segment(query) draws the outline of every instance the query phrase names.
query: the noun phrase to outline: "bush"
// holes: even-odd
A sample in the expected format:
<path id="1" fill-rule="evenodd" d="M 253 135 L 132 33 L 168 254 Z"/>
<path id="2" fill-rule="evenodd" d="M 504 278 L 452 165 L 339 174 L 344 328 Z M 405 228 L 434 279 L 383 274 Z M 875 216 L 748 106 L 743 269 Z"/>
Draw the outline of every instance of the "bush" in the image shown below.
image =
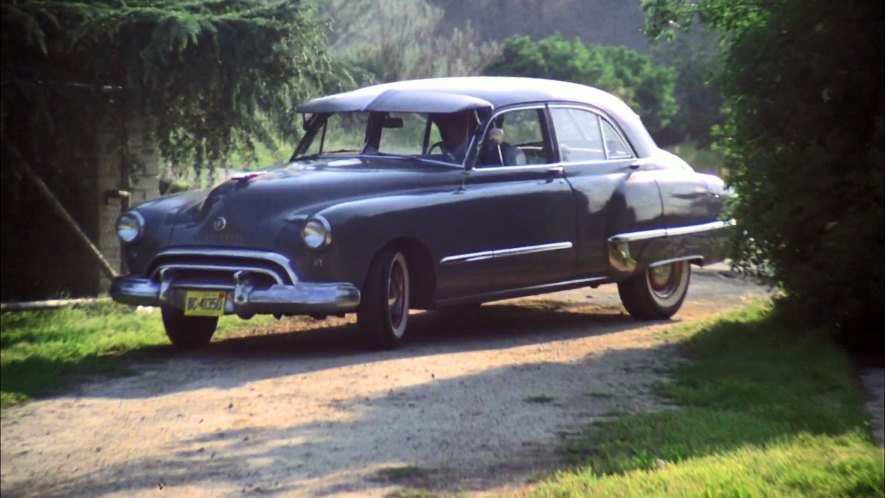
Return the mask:
<path id="1" fill-rule="evenodd" d="M 745 269 L 764 267 L 785 291 L 787 305 L 796 307 L 805 320 L 832 325 L 843 340 L 853 345 L 881 350 L 884 299 L 883 288 L 883 240 L 885 236 L 883 117 L 883 3 L 871 1 L 833 3 L 826 0 L 735 3 L 724 0 L 646 0 L 644 6 L 652 35 L 666 32 L 669 26 L 688 25 L 695 16 L 723 32 L 723 70 L 718 79 L 725 101 L 728 117 L 722 133 L 730 179 L 740 196 L 733 211 L 746 235 L 738 241 L 735 254 Z"/>
<path id="2" fill-rule="evenodd" d="M 730 117 L 726 130 L 728 149 L 727 163 L 741 197 L 734 214 L 752 237 L 739 246 L 743 260 L 767 259 L 787 292 L 788 298 L 810 311 L 809 318 L 833 323 L 850 343 L 881 344 L 883 304 L 883 237 L 885 230 L 883 207 L 883 82 L 882 8 L 880 3 L 846 5 L 820 0 L 810 2 L 793 0 L 774 5 L 766 21 L 736 37 L 730 49 L 721 87 L 729 98 Z"/>

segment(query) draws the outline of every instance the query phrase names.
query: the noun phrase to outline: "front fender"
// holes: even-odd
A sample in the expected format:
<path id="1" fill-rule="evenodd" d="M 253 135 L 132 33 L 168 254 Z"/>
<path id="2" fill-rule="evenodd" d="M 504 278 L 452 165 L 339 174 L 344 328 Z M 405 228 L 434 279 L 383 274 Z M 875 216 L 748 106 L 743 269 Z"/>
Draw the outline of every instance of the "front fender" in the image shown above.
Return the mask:
<path id="1" fill-rule="evenodd" d="M 433 235 L 434 217 L 438 218 L 444 200 L 451 193 L 424 193 L 420 194 L 404 194 L 356 200 L 334 205 L 315 213 L 327 219 L 332 228 L 331 244 L 325 249 L 314 251 L 306 250 L 303 258 L 296 262 L 301 271 L 303 280 L 322 282 L 334 282 L 347 281 L 362 289 L 368 268 L 375 254 L 394 240 L 404 238 L 416 239 L 430 252 L 433 261 L 439 261 L 435 251 L 439 245 L 439 237 Z"/>
<path id="2" fill-rule="evenodd" d="M 150 263 L 154 257 L 169 241 L 179 217 L 198 207 L 204 200 L 209 190 L 199 190 L 178 193 L 164 196 L 141 203 L 129 210 L 138 212 L 145 220 L 143 235 L 137 240 L 128 244 L 123 243 L 123 254 L 129 273 L 139 275 L 144 275 Z"/>

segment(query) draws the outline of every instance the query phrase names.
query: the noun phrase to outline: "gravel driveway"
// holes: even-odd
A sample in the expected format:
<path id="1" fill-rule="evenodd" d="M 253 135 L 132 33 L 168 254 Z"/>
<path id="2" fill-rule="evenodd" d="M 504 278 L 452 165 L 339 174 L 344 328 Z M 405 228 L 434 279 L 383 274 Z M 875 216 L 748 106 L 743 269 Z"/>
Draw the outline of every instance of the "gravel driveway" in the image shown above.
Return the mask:
<path id="1" fill-rule="evenodd" d="M 410 331 L 414 338 L 399 351 L 366 353 L 354 346 L 355 327 L 349 320 L 287 322 L 286 330 L 219 341 L 196 353 L 169 352 L 165 359 L 138 364 L 136 376 L 95 381 L 66 394 L 5 411 L 2 420 L 2 496 L 156 496 L 327 495 L 382 496 L 403 488 L 425 488 L 435 492 L 470 493 L 502 492 L 541 476 L 557 464 L 562 441 L 590 422 L 631 412 L 664 408 L 650 392 L 653 383 L 662 380 L 675 355 L 664 332 L 675 323 L 702 319 L 764 294 L 766 290 L 715 267 L 695 271 L 687 302 L 672 322 L 635 322 L 624 313 L 613 285 L 485 305 L 465 316 L 437 313 L 414 314 Z"/>

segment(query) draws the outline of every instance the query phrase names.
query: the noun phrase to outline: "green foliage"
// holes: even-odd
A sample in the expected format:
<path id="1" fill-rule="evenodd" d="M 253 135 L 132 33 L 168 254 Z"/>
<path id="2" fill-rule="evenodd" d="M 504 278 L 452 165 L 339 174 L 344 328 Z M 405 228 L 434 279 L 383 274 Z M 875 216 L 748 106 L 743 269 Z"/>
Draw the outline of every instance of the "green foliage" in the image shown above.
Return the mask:
<path id="1" fill-rule="evenodd" d="M 871 442 L 861 398 L 848 358 L 819 330 L 795 329 L 758 304 L 689 330 L 671 331 L 673 338 L 683 339 L 687 361 L 673 369 L 672 381 L 658 388 L 679 407 L 655 413 L 633 415 L 595 425 L 586 440 L 572 444 L 568 450 L 577 461 L 577 468 L 557 475 L 534 490 L 533 496 L 882 496 L 883 463 L 881 450 Z"/>
<path id="2" fill-rule="evenodd" d="M 485 73 L 491 75 L 506 75 L 545 78 L 575 82 L 600 88 L 618 96 L 639 113 L 651 133 L 659 132 L 668 124 L 678 110 L 674 95 L 676 73 L 673 69 L 654 65 L 650 57 L 624 47 L 585 46 L 578 38 L 570 42 L 557 35 L 537 41 L 525 36 L 512 37 L 505 40 L 501 57 L 486 68 Z"/>
<path id="3" fill-rule="evenodd" d="M 679 109 L 667 127 L 655 136 L 658 145 L 665 146 L 690 141 L 703 148 L 710 147 L 714 140 L 712 130 L 723 123 L 722 109 L 723 99 L 713 79 L 720 66 L 716 33 L 698 30 L 691 33 L 680 33 L 671 40 L 656 44 L 653 49 L 654 61 L 674 69 L 678 75 L 674 93 Z"/>
<path id="4" fill-rule="evenodd" d="M 16 158 L 7 152 L 13 148 L 56 187 L 62 187 L 74 178 L 68 171 L 77 169 L 106 151 L 103 147 L 123 148 L 126 159 L 124 167 L 137 168 L 137 151 L 126 151 L 131 122 L 141 124 L 138 131 L 156 139 L 166 159 L 173 164 L 193 164 L 197 169 L 214 167 L 234 153 L 254 158 L 256 142 L 275 147 L 274 135 L 291 138 L 299 132 L 293 109 L 302 99 L 320 92 L 354 84 L 345 70 L 326 57 L 324 40 L 311 10 L 298 2 L 275 0 L 218 0 L 204 3 L 182 0 L 154 0 L 77 2 L 58 0 L 27 0 L 2 3 L 2 113 L 3 163 Z M 113 131 L 111 143 L 98 145 L 107 129 Z"/>
<path id="5" fill-rule="evenodd" d="M 645 3 L 652 35 L 665 36 L 675 27 L 687 27 L 694 15 L 723 33 L 723 69 L 717 80 L 726 100 L 727 120 L 721 132 L 731 182 L 739 194 L 733 213 L 745 233 L 737 242 L 736 256 L 746 271 L 764 270 L 786 290 L 788 305 L 797 305 L 802 317 L 834 325 L 846 341 L 881 350 L 885 263 L 882 258 L 885 233 L 883 118 L 885 79 L 883 75 L 883 8 L 881 2 L 868 1 L 841 3 L 824 1 L 730 2 L 723 0 L 704 0 L 696 3 L 680 0 L 653 0 Z"/>

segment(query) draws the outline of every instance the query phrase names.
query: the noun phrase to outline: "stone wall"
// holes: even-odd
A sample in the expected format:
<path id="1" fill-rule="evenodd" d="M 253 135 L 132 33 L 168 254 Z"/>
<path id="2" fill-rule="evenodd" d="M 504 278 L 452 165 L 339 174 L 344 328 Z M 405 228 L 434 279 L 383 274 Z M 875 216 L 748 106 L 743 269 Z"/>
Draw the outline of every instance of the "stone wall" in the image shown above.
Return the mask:
<path id="1" fill-rule="evenodd" d="M 96 163 L 96 196 L 92 200 L 98 222 L 97 238 L 94 242 L 113 267 L 122 273 L 126 272 L 122 258 L 120 242 L 116 234 L 116 218 L 129 207 L 159 196 L 159 167 L 161 158 L 159 149 L 148 135 L 147 120 L 143 118 L 132 118 L 127 123 L 124 138 L 128 144 L 126 149 L 119 146 L 121 141 L 113 126 L 104 126 L 105 132 L 102 138 L 102 151 Z M 106 291 L 110 283 L 109 279 L 99 272 L 99 291 Z M 115 192 L 128 193 L 128 197 L 116 196 Z M 124 176 L 128 169 L 129 175 L 128 181 Z"/>

